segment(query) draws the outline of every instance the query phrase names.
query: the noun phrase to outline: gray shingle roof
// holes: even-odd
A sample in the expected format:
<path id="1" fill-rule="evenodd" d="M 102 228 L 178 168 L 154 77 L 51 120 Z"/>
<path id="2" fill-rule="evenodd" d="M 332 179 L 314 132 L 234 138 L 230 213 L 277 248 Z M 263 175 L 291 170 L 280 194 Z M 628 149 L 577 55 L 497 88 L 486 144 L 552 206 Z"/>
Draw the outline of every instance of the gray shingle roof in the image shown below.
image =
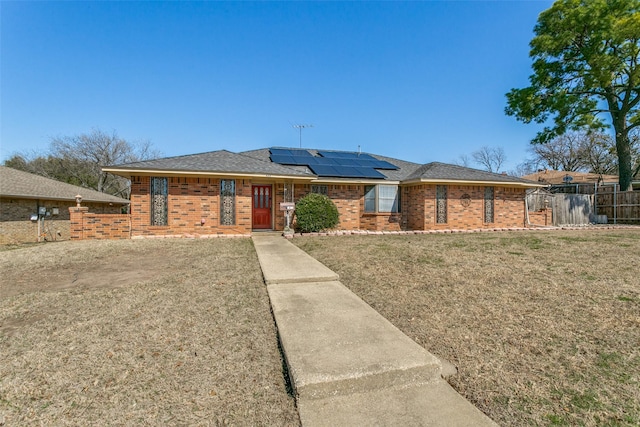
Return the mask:
<path id="1" fill-rule="evenodd" d="M 93 190 L 58 181 L 26 172 L 3 166 L 0 166 L 0 196 L 31 199 L 52 200 L 61 200 L 74 201 L 76 195 L 80 194 L 84 201 L 103 203 L 128 204 L 128 200 Z"/>
<path id="2" fill-rule="evenodd" d="M 412 173 L 404 178 L 405 181 L 422 180 L 426 181 L 431 180 L 438 180 L 474 182 L 518 183 L 521 184 L 537 185 L 537 183 L 520 178 L 502 174 L 493 173 L 461 166 L 448 164 L 437 162 L 432 162 L 421 166 Z"/>
<path id="3" fill-rule="evenodd" d="M 265 161 L 257 158 L 224 150 L 158 159 L 112 166 L 103 169 L 107 171 L 117 170 L 121 171 L 125 170 L 133 172 L 140 170 L 179 171 L 190 172 L 244 174 L 257 174 L 291 176 L 299 176 L 314 177 L 311 173 L 273 163 L 269 160 Z"/>
<path id="4" fill-rule="evenodd" d="M 317 176 L 305 166 L 284 166 L 271 161 L 269 148 L 234 153 L 224 150 L 132 163 L 105 168 L 103 170 L 120 173 L 126 172 L 132 174 L 136 171 L 146 170 L 174 172 L 192 172 L 242 174 L 258 174 L 313 178 Z M 436 162 L 421 165 L 416 163 L 369 153 L 364 153 L 397 166 L 399 170 L 378 170 L 385 176 L 385 180 L 403 182 L 430 181 L 447 181 L 507 183 L 531 186 L 537 186 L 537 183 L 515 177 L 483 171 L 465 167 Z M 307 149 L 311 154 L 316 155 L 318 150 L 314 149 Z"/>

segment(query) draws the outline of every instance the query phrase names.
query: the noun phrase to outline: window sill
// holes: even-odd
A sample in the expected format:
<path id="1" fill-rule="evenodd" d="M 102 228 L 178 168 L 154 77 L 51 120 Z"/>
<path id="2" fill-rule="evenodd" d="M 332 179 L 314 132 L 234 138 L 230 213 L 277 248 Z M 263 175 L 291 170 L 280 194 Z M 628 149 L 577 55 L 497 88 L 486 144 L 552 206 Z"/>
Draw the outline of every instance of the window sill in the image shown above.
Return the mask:
<path id="1" fill-rule="evenodd" d="M 384 216 L 397 215 L 401 215 L 401 212 L 366 212 L 362 214 L 364 215 L 362 216 Z"/>

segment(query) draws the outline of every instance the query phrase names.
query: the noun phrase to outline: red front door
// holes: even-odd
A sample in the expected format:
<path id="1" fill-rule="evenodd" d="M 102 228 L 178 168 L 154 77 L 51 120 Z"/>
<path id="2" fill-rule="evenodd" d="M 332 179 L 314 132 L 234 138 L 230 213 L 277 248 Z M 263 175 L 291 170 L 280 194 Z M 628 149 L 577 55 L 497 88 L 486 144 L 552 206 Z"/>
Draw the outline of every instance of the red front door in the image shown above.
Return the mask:
<path id="1" fill-rule="evenodd" d="M 252 205 L 253 229 L 272 229 L 272 204 L 271 185 L 255 185 L 251 188 L 253 192 Z"/>

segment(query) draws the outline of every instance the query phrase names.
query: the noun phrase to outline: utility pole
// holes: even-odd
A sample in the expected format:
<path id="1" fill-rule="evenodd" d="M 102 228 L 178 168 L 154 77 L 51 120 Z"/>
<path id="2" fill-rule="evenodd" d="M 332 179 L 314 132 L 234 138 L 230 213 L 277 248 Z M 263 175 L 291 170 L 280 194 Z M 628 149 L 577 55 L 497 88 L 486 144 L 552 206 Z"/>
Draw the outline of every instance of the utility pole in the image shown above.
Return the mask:
<path id="1" fill-rule="evenodd" d="M 307 128 L 313 127 L 313 125 L 311 124 L 295 124 L 297 125 L 293 125 L 293 127 L 299 129 L 299 140 L 300 148 L 302 148 L 302 129 Z"/>

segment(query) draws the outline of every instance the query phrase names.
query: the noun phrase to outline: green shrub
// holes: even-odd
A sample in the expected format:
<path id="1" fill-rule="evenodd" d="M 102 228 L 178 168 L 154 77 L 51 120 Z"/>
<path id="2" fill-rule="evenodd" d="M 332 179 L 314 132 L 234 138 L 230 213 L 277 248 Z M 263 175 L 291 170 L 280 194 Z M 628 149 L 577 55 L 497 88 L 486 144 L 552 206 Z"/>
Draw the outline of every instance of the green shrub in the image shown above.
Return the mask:
<path id="1" fill-rule="evenodd" d="M 299 200 L 296 204 L 295 212 L 296 216 L 296 227 L 299 232 L 317 232 L 335 227 L 339 222 L 339 214 L 336 206 L 328 197 L 320 194 L 311 193 Z"/>

